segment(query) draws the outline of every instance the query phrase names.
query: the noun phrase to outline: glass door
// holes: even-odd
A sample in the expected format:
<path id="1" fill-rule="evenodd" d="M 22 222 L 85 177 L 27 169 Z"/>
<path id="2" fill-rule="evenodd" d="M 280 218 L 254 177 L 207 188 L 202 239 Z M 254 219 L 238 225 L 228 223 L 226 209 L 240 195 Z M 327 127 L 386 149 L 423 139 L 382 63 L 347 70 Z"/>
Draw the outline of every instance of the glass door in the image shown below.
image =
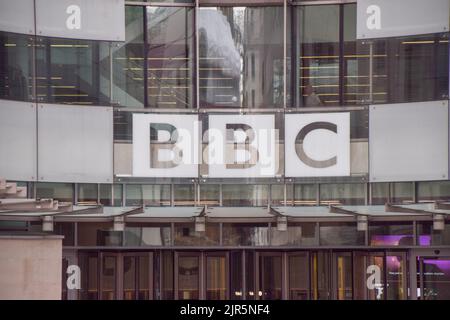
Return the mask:
<path id="1" fill-rule="evenodd" d="M 341 300 L 349 300 L 353 299 L 353 275 L 352 256 L 352 252 L 337 252 L 333 254 L 334 266 L 333 275 L 334 273 L 334 284 L 335 288 L 334 293 L 334 299 Z"/>
<path id="2" fill-rule="evenodd" d="M 384 252 L 354 252 L 353 266 L 354 274 L 354 299 L 359 300 L 384 300 L 385 298 L 386 285 L 385 276 L 385 256 Z"/>
<path id="3" fill-rule="evenodd" d="M 152 253 L 124 253 L 122 260 L 123 264 L 122 268 L 123 276 L 123 291 L 122 296 L 124 300 L 148 300 L 153 298 L 153 257 Z"/>
<path id="4" fill-rule="evenodd" d="M 118 279 L 117 274 L 118 266 L 117 268 L 118 260 L 118 255 L 113 253 L 101 253 L 100 284 L 101 291 L 100 292 L 100 296 L 101 300 L 117 300 L 117 285 Z"/>
<path id="5" fill-rule="evenodd" d="M 206 300 L 224 300 L 229 298 L 229 293 L 228 286 L 229 280 L 228 253 L 210 253 L 206 252 L 205 257 L 206 295 Z"/>
<path id="6" fill-rule="evenodd" d="M 175 275 L 176 293 L 176 299 L 181 300 L 196 300 L 200 298 L 200 253 L 176 253 L 176 270 Z"/>
<path id="7" fill-rule="evenodd" d="M 331 275 L 330 252 L 326 251 L 317 251 L 311 253 L 311 271 L 312 299 L 317 300 L 327 300 L 331 298 L 330 295 L 331 291 L 330 289 Z"/>
<path id="8" fill-rule="evenodd" d="M 282 257 L 281 253 L 258 253 L 259 259 L 258 269 L 259 277 L 259 286 L 258 295 L 260 299 L 265 300 L 278 300 L 282 299 L 282 284 L 283 274 L 282 261 Z"/>
<path id="9" fill-rule="evenodd" d="M 429 300 L 450 300 L 450 257 L 419 257 L 418 260 L 420 276 L 419 274 L 420 284 L 418 294 L 418 299 Z"/>
<path id="10" fill-rule="evenodd" d="M 305 300 L 309 299 L 310 293 L 310 282 L 309 261 L 308 252 L 301 252 L 297 253 L 288 253 L 288 285 L 289 289 L 288 298 L 291 300 Z"/>

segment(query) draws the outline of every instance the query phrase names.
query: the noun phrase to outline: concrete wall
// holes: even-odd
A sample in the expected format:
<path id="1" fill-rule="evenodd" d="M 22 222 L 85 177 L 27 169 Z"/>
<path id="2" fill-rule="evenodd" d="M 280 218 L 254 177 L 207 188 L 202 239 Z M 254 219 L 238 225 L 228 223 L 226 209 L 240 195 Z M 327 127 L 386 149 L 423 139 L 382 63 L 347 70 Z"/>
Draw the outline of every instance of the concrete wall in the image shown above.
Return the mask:
<path id="1" fill-rule="evenodd" d="M 0 299 L 61 299 L 62 256 L 62 237 L 56 236 L 0 236 Z"/>

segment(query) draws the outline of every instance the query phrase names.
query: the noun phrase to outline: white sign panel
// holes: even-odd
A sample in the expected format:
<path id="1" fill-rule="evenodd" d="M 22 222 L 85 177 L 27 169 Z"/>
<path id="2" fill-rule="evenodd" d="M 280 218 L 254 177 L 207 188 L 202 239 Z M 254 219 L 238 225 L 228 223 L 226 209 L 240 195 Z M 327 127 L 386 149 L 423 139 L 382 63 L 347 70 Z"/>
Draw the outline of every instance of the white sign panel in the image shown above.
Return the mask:
<path id="1" fill-rule="evenodd" d="M 357 39 L 385 38 L 390 37 L 448 32 L 449 24 L 449 20 L 450 0 L 357 0 Z"/>
<path id="2" fill-rule="evenodd" d="M 312 177 L 335 176 L 346 176 L 350 175 L 350 113 L 319 113 L 317 114 L 294 114 L 286 115 L 285 120 L 285 175 L 288 177 Z"/>
<path id="3" fill-rule="evenodd" d="M 209 173 L 208 177 L 223 178 L 264 177 L 274 177 L 278 169 L 278 154 L 276 146 L 275 115 L 209 115 L 208 144 L 206 152 Z"/>
<path id="4" fill-rule="evenodd" d="M 133 114 L 133 176 L 140 177 L 198 177 L 199 141 L 199 130 L 200 126 L 197 115 L 150 114 Z"/>
<path id="5" fill-rule="evenodd" d="M 35 0 L 36 12 L 36 31 L 38 36 L 46 36 L 67 38 L 97 40 L 114 41 L 125 41 L 125 9 L 124 0 Z"/>

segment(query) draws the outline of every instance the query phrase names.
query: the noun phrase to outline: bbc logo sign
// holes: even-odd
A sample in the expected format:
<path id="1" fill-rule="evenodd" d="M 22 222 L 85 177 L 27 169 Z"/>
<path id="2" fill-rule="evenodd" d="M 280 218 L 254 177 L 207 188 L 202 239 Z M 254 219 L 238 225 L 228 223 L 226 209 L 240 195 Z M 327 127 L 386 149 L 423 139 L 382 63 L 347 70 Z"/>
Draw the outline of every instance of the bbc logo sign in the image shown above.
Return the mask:
<path id="1" fill-rule="evenodd" d="M 253 115 L 209 115 L 207 120 L 208 128 L 202 128 L 202 124 L 197 115 L 151 114 L 134 113 L 133 118 L 133 177 L 178 177 L 183 178 L 199 177 L 199 165 L 203 164 L 207 166 L 207 178 L 275 177 L 280 175 L 280 163 L 284 163 L 284 175 L 290 177 L 350 176 L 350 113 L 291 114 L 285 116 L 285 126 L 283 136 L 275 125 L 275 114 Z"/>

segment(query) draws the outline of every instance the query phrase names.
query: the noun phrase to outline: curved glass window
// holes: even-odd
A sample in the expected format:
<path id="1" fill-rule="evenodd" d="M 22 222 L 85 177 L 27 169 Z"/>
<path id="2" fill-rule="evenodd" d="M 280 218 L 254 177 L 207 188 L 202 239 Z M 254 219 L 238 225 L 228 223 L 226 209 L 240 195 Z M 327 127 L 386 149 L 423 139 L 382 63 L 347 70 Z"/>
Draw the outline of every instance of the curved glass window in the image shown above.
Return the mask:
<path id="1" fill-rule="evenodd" d="M 201 107 L 246 107 L 250 108 L 283 107 L 283 28 L 284 20 L 282 7 L 207 7 L 199 9 L 199 24 L 198 34 L 199 40 L 199 98 Z"/>
<path id="2" fill-rule="evenodd" d="M 145 92 L 144 81 L 144 8 L 136 6 L 125 6 L 126 37 L 125 43 L 113 45 L 113 101 L 122 106 L 138 108 L 144 106 L 144 96 Z"/>
<path id="3" fill-rule="evenodd" d="M 147 7 L 147 23 L 148 45 L 147 57 L 148 101 L 148 106 L 154 108 L 193 108 L 193 102 L 194 51 L 194 9 L 182 7 Z"/>
<path id="4" fill-rule="evenodd" d="M 32 49 L 32 37 L 25 35 L 21 35 L 12 33 L 0 32 L 0 98 L 5 99 L 25 101 L 30 101 L 32 98 L 32 78 L 33 74 Z"/>

